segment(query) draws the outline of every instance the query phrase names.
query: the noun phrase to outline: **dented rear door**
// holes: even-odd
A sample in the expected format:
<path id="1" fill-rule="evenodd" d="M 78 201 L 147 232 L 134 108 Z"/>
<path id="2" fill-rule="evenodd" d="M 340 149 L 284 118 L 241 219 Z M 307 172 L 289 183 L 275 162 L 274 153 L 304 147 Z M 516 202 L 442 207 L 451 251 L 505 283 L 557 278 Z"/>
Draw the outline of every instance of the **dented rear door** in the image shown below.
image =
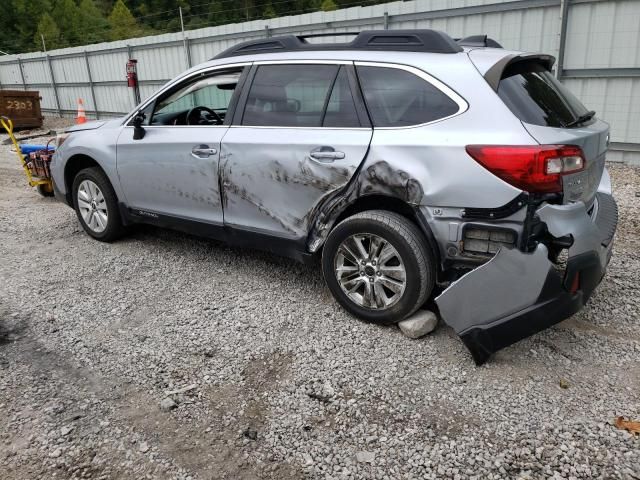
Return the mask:
<path id="1" fill-rule="evenodd" d="M 224 224 L 234 227 L 294 239 L 306 237 L 317 206 L 326 197 L 347 184 L 365 157 L 372 134 L 371 128 L 363 124 L 352 95 L 351 82 L 346 62 L 322 64 L 269 64 L 256 66 L 247 98 L 243 102 L 244 113 L 238 125 L 233 125 L 223 139 L 220 171 L 223 195 Z"/>

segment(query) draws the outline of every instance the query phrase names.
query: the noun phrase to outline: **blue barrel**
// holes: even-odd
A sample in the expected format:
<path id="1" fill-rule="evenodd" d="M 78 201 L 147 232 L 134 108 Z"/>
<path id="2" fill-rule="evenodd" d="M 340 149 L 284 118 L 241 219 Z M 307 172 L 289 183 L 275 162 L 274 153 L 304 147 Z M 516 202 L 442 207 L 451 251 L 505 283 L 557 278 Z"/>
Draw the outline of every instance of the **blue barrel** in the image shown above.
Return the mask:
<path id="1" fill-rule="evenodd" d="M 44 150 L 48 147 L 45 145 L 20 144 L 20 149 L 22 154 L 26 155 L 32 152 L 40 150 Z M 55 147 L 51 145 L 47 148 L 51 151 L 55 151 Z"/>

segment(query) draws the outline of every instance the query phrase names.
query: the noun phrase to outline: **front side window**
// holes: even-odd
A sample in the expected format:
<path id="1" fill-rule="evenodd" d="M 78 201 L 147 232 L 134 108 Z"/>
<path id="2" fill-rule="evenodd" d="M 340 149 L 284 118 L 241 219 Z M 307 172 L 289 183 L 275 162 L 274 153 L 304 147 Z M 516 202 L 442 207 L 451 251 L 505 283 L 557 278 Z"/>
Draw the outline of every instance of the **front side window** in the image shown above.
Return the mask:
<path id="1" fill-rule="evenodd" d="M 338 65 L 318 65 L 300 64 L 298 65 L 263 65 L 258 67 L 249 92 L 243 117 L 242 124 L 248 126 L 305 127 L 358 127 L 359 123 L 345 68 Z"/>
<path id="2" fill-rule="evenodd" d="M 241 71 L 235 71 L 208 75 L 198 76 L 167 95 L 156 103 L 152 116 L 151 125 L 219 125 L 223 123 L 234 91 L 241 75 Z"/>
<path id="3" fill-rule="evenodd" d="M 423 124 L 451 116 L 459 111 L 459 105 L 438 88 L 425 80 L 410 72 L 396 68 L 367 66 L 358 66 L 357 71 L 367 107 L 372 120 L 375 127 L 399 127 Z"/>

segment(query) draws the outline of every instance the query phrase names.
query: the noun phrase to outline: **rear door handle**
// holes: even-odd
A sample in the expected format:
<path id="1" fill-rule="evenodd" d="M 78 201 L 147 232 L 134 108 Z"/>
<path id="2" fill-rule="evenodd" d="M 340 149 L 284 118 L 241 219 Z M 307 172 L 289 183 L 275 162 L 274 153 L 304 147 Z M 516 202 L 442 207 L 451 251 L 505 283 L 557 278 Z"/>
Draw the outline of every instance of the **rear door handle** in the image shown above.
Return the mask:
<path id="1" fill-rule="evenodd" d="M 217 153 L 217 150 L 215 148 L 211 148 L 207 145 L 194 146 L 191 152 L 191 155 L 196 158 L 207 158 Z"/>
<path id="2" fill-rule="evenodd" d="M 313 151 L 309 153 L 310 157 L 316 160 L 323 162 L 330 162 L 335 160 L 344 159 L 345 157 L 344 152 L 336 151 Z"/>

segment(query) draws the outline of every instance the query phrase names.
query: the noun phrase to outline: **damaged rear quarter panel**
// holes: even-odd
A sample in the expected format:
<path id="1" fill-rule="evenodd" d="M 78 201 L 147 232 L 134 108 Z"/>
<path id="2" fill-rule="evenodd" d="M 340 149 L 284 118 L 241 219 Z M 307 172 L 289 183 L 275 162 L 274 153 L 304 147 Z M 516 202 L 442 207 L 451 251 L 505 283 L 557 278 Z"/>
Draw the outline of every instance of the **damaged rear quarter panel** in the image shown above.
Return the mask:
<path id="1" fill-rule="evenodd" d="M 499 121 L 497 127 L 504 127 L 501 132 L 487 126 L 484 116 L 479 110 L 470 107 L 468 111 L 443 121 L 421 126 L 411 127 L 374 129 L 372 140 L 366 160 L 348 187 L 327 198 L 319 207 L 308 244 L 311 251 L 319 249 L 340 214 L 360 197 L 367 195 L 381 195 L 397 198 L 412 206 L 421 206 L 463 208 L 471 206 L 482 208 L 497 208 L 509 202 L 519 195 L 521 191 L 496 177 L 473 160 L 465 151 L 465 146 L 472 143 L 511 142 L 522 144 L 532 144 L 533 140 L 520 123 L 507 120 Z M 476 116 L 483 127 L 474 128 L 468 124 Z M 438 239 L 443 249 L 447 238 Z"/>

